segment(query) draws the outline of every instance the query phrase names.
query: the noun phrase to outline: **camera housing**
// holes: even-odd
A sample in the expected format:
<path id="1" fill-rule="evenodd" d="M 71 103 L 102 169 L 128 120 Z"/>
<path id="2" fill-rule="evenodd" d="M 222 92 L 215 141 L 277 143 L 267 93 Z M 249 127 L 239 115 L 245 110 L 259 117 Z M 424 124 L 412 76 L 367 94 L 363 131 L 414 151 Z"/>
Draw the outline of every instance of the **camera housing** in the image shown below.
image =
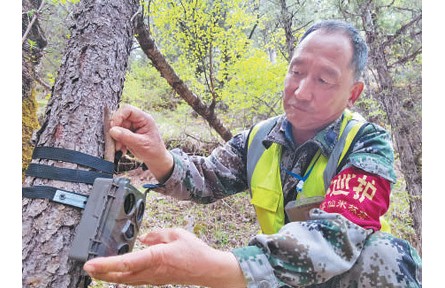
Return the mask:
<path id="1" fill-rule="evenodd" d="M 102 178 L 96 178 L 84 210 L 68 255 L 72 259 L 84 262 L 95 257 L 102 256 L 110 256 L 124 254 L 132 251 L 136 238 L 141 226 L 144 214 L 146 203 L 146 193 L 143 193 L 130 184 L 130 180 L 126 178 L 116 178 L 112 179 Z"/>

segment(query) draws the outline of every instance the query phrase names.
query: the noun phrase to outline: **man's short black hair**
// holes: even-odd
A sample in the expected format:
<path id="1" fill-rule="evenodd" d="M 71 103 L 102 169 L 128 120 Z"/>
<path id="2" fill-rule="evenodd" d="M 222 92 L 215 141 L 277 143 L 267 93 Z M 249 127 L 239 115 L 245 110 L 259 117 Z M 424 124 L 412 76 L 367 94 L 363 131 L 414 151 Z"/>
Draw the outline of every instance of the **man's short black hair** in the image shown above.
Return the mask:
<path id="1" fill-rule="evenodd" d="M 299 42 L 301 43 L 308 35 L 315 31 L 320 30 L 327 32 L 340 32 L 347 36 L 350 40 L 353 48 L 353 55 L 351 65 L 354 71 L 354 79 L 357 80 L 360 78 L 366 66 L 368 55 L 368 48 L 366 43 L 362 37 L 361 37 L 360 33 L 354 26 L 347 22 L 339 20 L 323 20 L 312 25 L 304 34 L 301 38 Z"/>

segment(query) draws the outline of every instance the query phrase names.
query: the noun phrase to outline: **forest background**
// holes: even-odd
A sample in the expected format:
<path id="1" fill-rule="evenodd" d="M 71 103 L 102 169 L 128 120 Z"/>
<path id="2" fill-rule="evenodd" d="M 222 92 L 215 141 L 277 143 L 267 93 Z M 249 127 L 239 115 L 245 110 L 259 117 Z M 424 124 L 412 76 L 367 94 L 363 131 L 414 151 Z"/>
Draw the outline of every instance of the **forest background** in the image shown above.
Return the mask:
<path id="1" fill-rule="evenodd" d="M 150 1 L 146 7 L 148 23 L 160 49 L 181 78 L 223 124 L 224 129 L 215 132 L 211 123 L 200 116 L 199 109 L 194 109 L 171 88 L 149 61 L 136 41 L 132 50 L 122 98 L 123 102 L 132 104 L 152 113 L 158 121 L 168 147 L 181 147 L 190 153 L 205 154 L 228 139 L 227 130 L 232 135 L 267 117 L 281 113 L 281 92 L 287 61 L 305 28 L 316 20 L 326 18 L 340 18 L 353 22 L 361 29 L 364 24 L 364 1 L 226 1 L 196 1 L 192 3 L 177 1 L 164 2 Z M 377 19 L 378 27 L 374 34 L 385 39 L 395 39 L 384 51 L 386 67 L 396 89 L 396 95 L 389 95 L 392 101 L 399 101 L 403 108 L 410 108 L 405 119 L 418 135 L 422 133 L 422 72 L 421 18 L 422 10 L 420 1 L 368 1 L 375 8 L 369 16 Z M 148 227 L 186 226 L 214 244 L 227 249 L 246 242 L 253 230 L 246 228 L 247 233 L 238 236 L 240 221 L 248 226 L 254 226 L 254 217 L 249 209 L 247 195 L 203 209 L 187 203 L 176 203 L 157 195 L 152 197 L 160 211 L 150 210 L 148 219 L 157 219 L 146 223 Z M 35 97 L 38 102 L 37 116 L 42 117 L 57 71 L 66 41 L 69 37 L 68 24 L 73 3 L 68 1 L 48 1 L 39 12 L 39 21 L 47 41 L 40 63 L 37 67 Z M 414 229 L 411 203 L 414 197 L 408 193 L 399 157 L 397 157 L 399 181 L 394 188 L 391 210 L 387 213 L 394 233 L 418 246 L 419 233 Z M 372 62 L 365 78 L 367 89 L 356 108 L 370 119 L 393 131 L 398 128 L 391 127 L 387 113 L 388 105 L 382 97 L 378 63 Z M 211 227 L 206 219 L 214 209 L 220 211 L 226 206 L 228 213 L 215 215 L 215 223 L 237 211 L 241 212 L 238 218 L 234 217 L 233 227 Z M 149 180 L 149 175 L 124 172 L 136 182 Z M 28 39 L 29 46 L 38 45 Z"/>

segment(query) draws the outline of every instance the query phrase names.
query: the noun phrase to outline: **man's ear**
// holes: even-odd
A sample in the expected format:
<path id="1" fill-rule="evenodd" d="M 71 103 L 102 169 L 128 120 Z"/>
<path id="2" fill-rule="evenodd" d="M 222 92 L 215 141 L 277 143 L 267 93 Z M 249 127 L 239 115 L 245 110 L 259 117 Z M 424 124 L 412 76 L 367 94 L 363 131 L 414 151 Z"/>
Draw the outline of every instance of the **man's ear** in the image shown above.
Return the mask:
<path id="1" fill-rule="evenodd" d="M 347 104 L 348 108 L 352 108 L 352 107 L 361 94 L 364 88 L 364 83 L 360 81 L 358 81 L 354 83 L 351 89 L 350 96 Z"/>

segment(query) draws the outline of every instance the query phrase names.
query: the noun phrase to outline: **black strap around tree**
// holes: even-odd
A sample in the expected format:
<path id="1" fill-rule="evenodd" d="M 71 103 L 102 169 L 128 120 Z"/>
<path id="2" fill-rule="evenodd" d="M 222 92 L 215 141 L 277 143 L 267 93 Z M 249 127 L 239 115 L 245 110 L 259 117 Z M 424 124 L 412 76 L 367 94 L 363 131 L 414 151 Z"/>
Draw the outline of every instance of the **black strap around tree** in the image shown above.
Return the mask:
<path id="1" fill-rule="evenodd" d="M 113 178 L 113 173 L 115 169 L 115 163 L 77 151 L 53 147 L 36 147 L 33 152 L 32 159 L 47 159 L 51 160 L 69 162 L 95 169 L 90 171 L 74 169 L 62 168 L 48 165 L 32 163 L 29 165 L 25 175 L 40 178 L 70 182 L 93 184 L 96 178 Z M 36 199 L 48 199 L 52 201 L 80 208 L 84 208 L 87 200 L 89 196 L 64 190 L 49 186 L 40 186 L 22 187 L 22 197 Z"/>
<path id="2" fill-rule="evenodd" d="M 113 174 L 114 170 L 114 163 L 106 160 L 77 151 L 62 148 L 50 147 L 45 147 L 36 147 L 33 152 L 32 159 L 45 159 L 61 161 L 75 163 L 84 166 L 92 168 L 106 173 Z"/>
<path id="3" fill-rule="evenodd" d="M 95 169 L 96 170 L 84 170 L 64 168 L 42 164 L 30 163 L 25 174 L 25 175 L 40 178 L 70 182 L 83 183 L 93 185 L 96 178 L 113 178 L 113 174 L 117 169 L 118 163 L 122 155 L 121 151 L 116 152 L 115 156 L 114 163 L 106 160 L 77 151 L 53 147 L 36 147 L 33 152 L 32 159 L 45 159 L 68 162 Z M 41 186 L 22 187 L 22 197 L 34 199 L 48 199 L 51 201 L 83 209 L 88 199 L 88 195 L 78 193 L 64 190 L 49 186 L 39 185 Z M 162 187 L 165 185 L 159 184 L 144 184 L 143 187 L 147 192 L 152 189 Z M 142 168 L 147 171 L 147 167 L 143 163 Z"/>
<path id="4" fill-rule="evenodd" d="M 63 204 L 82 209 L 85 208 L 86 203 L 88 199 L 88 195 L 85 195 L 56 188 L 51 186 L 34 186 L 30 187 L 22 187 L 22 197 L 34 199 L 47 199 L 51 201 Z"/>
<path id="5" fill-rule="evenodd" d="M 63 168 L 41 164 L 30 163 L 25 174 L 27 176 L 31 176 L 41 178 L 71 182 L 80 183 L 93 184 L 96 178 L 113 178 L 113 174 L 92 171 L 73 169 Z"/>

